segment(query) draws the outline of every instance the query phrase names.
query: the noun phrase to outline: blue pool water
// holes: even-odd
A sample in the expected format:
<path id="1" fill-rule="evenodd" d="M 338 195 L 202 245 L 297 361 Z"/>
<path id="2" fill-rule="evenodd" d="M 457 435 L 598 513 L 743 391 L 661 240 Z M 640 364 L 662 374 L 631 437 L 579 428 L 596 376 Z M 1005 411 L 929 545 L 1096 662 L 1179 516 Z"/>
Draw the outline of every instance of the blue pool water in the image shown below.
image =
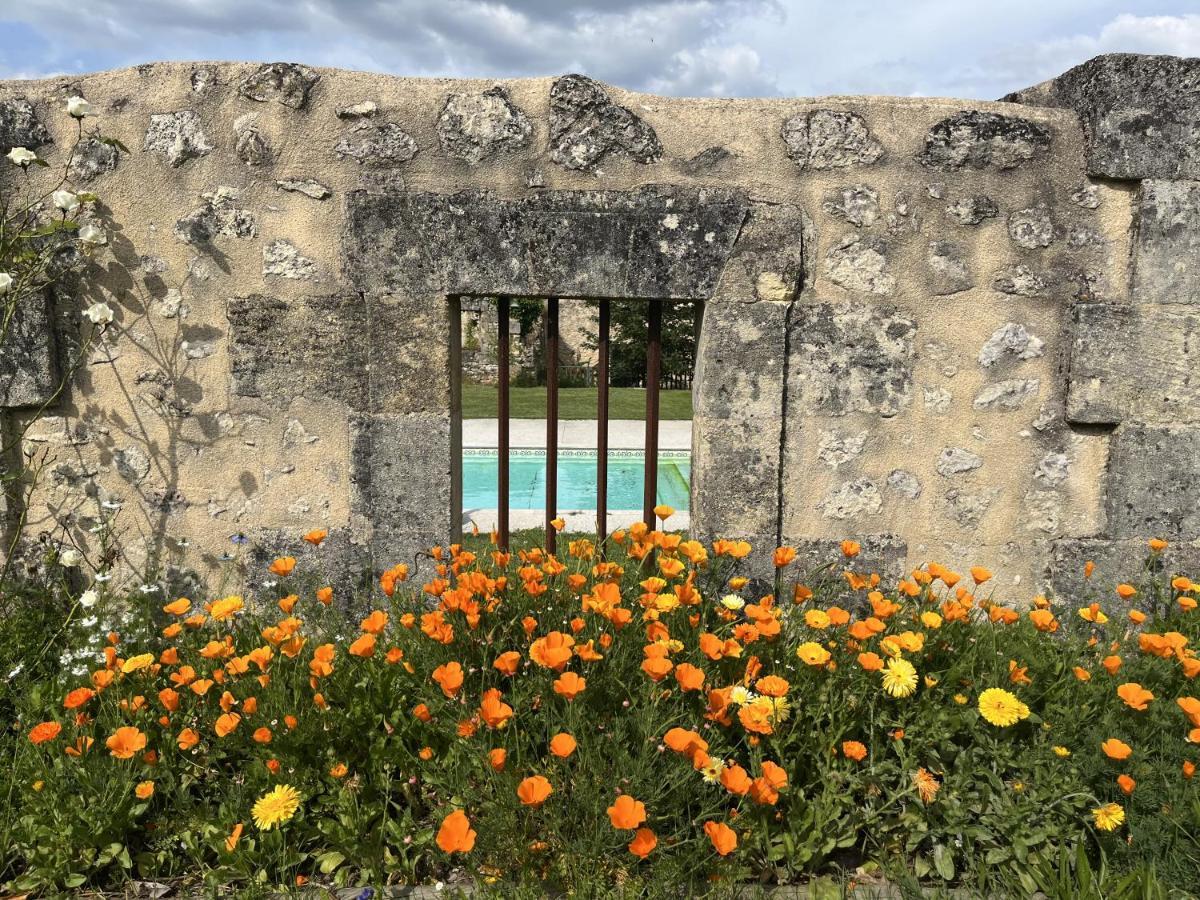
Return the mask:
<path id="1" fill-rule="evenodd" d="M 592 451 L 560 451 L 558 462 L 558 507 L 562 510 L 586 510 L 596 508 L 596 453 Z M 608 508 L 612 510 L 635 510 L 642 508 L 645 465 L 644 454 L 618 450 L 608 455 Z M 543 509 L 545 504 L 546 457 L 544 451 L 520 450 L 510 454 L 510 509 Z M 465 450 L 463 457 L 463 509 L 497 508 L 497 452 L 493 450 Z M 657 500 L 681 511 L 688 510 L 690 478 L 690 454 L 682 451 L 668 451 L 659 454 Z"/>

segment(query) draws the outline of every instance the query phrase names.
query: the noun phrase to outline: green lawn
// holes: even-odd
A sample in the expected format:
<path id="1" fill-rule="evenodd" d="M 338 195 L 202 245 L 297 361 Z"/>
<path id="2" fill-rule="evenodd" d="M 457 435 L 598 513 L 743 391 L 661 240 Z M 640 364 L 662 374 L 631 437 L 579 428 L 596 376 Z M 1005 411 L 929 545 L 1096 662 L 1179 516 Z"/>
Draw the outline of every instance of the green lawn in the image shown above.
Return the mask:
<path id="1" fill-rule="evenodd" d="M 559 418 L 566 420 L 596 419 L 597 390 L 593 388 L 561 388 L 559 392 Z M 464 383 L 462 387 L 462 418 L 495 418 L 497 414 L 497 390 L 495 386 Z M 645 390 L 634 388 L 609 388 L 610 419 L 645 420 Z M 512 418 L 545 418 L 546 394 L 544 387 L 512 387 L 510 391 L 510 413 Z M 691 392 L 684 390 L 665 390 L 660 392 L 660 420 L 690 420 L 692 416 Z"/>

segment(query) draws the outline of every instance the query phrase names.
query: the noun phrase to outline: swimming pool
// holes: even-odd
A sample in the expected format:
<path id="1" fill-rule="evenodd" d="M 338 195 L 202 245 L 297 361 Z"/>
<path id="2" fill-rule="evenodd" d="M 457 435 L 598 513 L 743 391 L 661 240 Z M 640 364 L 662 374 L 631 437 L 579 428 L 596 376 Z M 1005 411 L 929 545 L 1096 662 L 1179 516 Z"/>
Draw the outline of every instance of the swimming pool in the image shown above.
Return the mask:
<path id="1" fill-rule="evenodd" d="M 558 506 L 562 511 L 596 509 L 596 471 L 597 455 L 595 451 L 560 450 L 558 460 Z M 642 508 L 645 464 L 643 451 L 609 451 L 608 462 L 608 508 L 612 510 L 637 510 Z M 545 504 L 546 455 L 544 450 L 513 450 L 510 454 L 510 509 L 543 509 Z M 498 453 L 493 449 L 465 449 L 463 453 L 463 509 L 490 509 L 498 507 L 497 490 Z M 688 510 L 690 479 L 690 453 L 683 451 L 660 451 L 658 459 L 657 502 L 667 504 L 680 511 Z"/>

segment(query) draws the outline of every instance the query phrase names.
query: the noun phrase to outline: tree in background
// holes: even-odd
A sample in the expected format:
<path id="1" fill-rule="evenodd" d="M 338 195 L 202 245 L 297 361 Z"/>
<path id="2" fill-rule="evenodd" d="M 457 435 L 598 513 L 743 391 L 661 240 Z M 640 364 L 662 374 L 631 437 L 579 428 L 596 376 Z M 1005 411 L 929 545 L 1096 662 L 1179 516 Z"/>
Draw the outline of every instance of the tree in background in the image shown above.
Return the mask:
<path id="1" fill-rule="evenodd" d="M 647 362 L 648 302 L 660 302 L 663 308 L 662 327 L 662 373 L 664 377 L 671 376 L 690 377 L 694 371 L 698 331 L 696 321 L 700 311 L 700 304 L 688 301 L 614 301 L 610 304 L 611 314 L 610 359 L 610 383 L 614 386 L 643 386 Z M 592 350 L 597 349 L 596 338 L 589 336 L 585 345 Z"/>

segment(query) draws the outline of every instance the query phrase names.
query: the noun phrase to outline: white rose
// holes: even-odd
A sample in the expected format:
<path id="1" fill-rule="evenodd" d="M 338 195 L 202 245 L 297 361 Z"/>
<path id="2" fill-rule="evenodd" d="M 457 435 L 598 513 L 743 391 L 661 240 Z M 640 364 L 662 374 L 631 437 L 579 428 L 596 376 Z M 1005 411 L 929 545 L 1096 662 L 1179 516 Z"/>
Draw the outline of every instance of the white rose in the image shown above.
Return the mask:
<path id="1" fill-rule="evenodd" d="M 81 241 L 88 244 L 99 245 L 105 244 L 107 240 L 103 230 L 92 224 L 86 224 L 79 229 L 78 236 Z"/>
<path id="2" fill-rule="evenodd" d="M 26 168 L 38 159 L 37 154 L 24 147 L 13 147 L 7 155 L 7 157 L 12 163 L 21 167 Z"/>
<path id="3" fill-rule="evenodd" d="M 84 608 L 90 608 L 98 602 L 98 595 L 96 591 L 90 588 L 79 597 L 79 604 Z"/>
<path id="4" fill-rule="evenodd" d="M 0 295 L 6 294 L 10 289 L 13 282 L 12 276 L 6 272 L 0 272 Z"/>
<path id="5" fill-rule="evenodd" d="M 73 117 L 80 119 L 89 115 L 93 114 L 94 110 L 91 104 L 83 98 L 78 96 L 73 96 L 66 101 L 66 106 L 68 114 Z"/>
<path id="6" fill-rule="evenodd" d="M 114 318 L 114 310 L 106 303 L 102 302 L 98 302 L 85 309 L 83 315 L 93 323 L 99 325 L 106 325 L 112 322 Z"/>
<path id="7" fill-rule="evenodd" d="M 69 548 L 62 551 L 59 555 L 59 561 L 64 567 L 71 568 L 78 566 L 82 561 L 82 556 L 76 549 Z"/>
<path id="8" fill-rule="evenodd" d="M 51 195 L 51 199 L 54 206 L 66 214 L 70 214 L 79 208 L 80 203 L 77 195 L 69 190 L 61 189 L 56 191 Z"/>

